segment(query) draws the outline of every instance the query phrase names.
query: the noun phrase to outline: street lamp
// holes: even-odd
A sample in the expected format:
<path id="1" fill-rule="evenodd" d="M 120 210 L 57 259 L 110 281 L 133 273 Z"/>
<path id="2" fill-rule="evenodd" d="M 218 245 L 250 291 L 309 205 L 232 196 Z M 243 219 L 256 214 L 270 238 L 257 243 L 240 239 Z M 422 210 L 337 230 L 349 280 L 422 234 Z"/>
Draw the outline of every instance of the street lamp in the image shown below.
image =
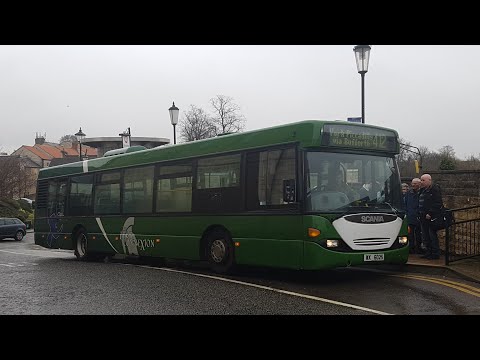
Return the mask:
<path id="1" fill-rule="evenodd" d="M 170 117 L 174 132 L 174 144 L 176 144 L 176 138 L 175 127 L 178 122 L 179 109 L 175 106 L 174 101 L 172 107 L 169 108 Z"/>
<path id="2" fill-rule="evenodd" d="M 74 135 L 76 136 L 78 141 L 79 141 L 79 158 L 81 162 L 82 160 L 82 140 L 85 138 L 86 134 L 82 132 L 81 126 L 78 132 Z"/>
<path id="3" fill-rule="evenodd" d="M 356 61 L 358 73 L 362 74 L 361 75 L 362 97 L 362 123 L 365 123 L 365 117 L 364 94 L 364 77 L 366 72 L 368 71 L 369 55 L 371 48 L 369 45 L 356 45 L 353 50 L 355 54 Z"/>

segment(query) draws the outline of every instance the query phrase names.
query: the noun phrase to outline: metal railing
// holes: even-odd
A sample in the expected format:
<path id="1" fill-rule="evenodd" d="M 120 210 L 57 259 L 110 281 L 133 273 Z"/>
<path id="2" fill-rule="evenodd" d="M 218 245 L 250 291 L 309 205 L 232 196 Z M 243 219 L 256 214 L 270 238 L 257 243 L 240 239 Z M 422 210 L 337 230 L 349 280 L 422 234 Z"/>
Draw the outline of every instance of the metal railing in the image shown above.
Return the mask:
<path id="1" fill-rule="evenodd" d="M 477 205 L 463 208 L 453 209 L 446 210 L 453 220 L 445 229 L 445 266 L 452 262 L 480 255 L 480 205 Z"/>

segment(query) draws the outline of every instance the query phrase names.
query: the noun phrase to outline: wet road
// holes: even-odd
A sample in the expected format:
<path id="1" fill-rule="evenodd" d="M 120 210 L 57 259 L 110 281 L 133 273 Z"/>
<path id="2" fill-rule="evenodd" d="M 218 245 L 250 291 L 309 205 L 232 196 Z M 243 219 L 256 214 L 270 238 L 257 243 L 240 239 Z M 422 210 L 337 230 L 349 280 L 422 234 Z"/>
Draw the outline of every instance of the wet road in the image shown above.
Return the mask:
<path id="1" fill-rule="evenodd" d="M 462 280 L 415 273 L 396 273 L 357 268 L 350 268 L 319 272 L 300 272 L 266 269 L 241 269 L 233 276 L 220 276 L 209 271 L 199 264 L 170 263 L 163 268 L 152 264 L 118 260 L 107 262 L 77 262 L 71 251 L 45 249 L 33 244 L 33 234 L 29 233 L 21 242 L 8 239 L 0 240 L 0 314 L 159 314 L 189 315 L 198 314 L 221 315 L 249 314 L 284 315 L 372 315 L 394 314 L 403 315 L 480 314 L 480 285 Z"/>

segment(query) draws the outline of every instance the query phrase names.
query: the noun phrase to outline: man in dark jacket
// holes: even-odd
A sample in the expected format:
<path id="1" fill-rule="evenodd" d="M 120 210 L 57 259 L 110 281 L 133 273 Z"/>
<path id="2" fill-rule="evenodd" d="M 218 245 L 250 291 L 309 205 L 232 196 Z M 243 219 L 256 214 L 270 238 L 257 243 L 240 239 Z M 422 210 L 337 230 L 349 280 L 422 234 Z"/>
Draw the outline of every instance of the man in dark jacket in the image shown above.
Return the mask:
<path id="1" fill-rule="evenodd" d="M 406 211 L 409 230 L 408 233 L 409 245 L 410 253 L 414 253 L 418 254 L 422 253 L 421 245 L 422 241 L 421 234 L 421 228 L 418 216 L 419 192 L 421 181 L 418 177 L 411 180 L 411 188 L 405 195 L 405 205 Z"/>
<path id="2" fill-rule="evenodd" d="M 425 255 L 421 258 L 432 259 L 439 259 L 440 253 L 439 243 L 437 233 L 438 232 L 431 227 L 431 220 L 441 215 L 441 211 L 443 204 L 440 187 L 436 184 L 432 184 L 432 180 L 430 174 L 425 174 L 420 177 L 421 183 L 421 188 L 419 196 L 419 203 L 418 210 L 423 240 L 426 247 Z"/>

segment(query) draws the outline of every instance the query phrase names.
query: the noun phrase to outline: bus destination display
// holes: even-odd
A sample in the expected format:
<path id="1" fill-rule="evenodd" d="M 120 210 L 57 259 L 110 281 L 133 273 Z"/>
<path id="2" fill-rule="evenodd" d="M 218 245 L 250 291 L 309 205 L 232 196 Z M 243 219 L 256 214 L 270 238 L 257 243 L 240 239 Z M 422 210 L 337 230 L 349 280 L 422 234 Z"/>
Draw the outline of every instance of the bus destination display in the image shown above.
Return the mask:
<path id="1" fill-rule="evenodd" d="M 397 139 L 394 132 L 386 130 L 373 128 L 368 128 L 343 124 L 325 124 L 323 130 L 322 145 L 328 146 L 332 146 L 349 148 L 366 149 L 383 150 L 395 152 L 398 146 Z"/>

